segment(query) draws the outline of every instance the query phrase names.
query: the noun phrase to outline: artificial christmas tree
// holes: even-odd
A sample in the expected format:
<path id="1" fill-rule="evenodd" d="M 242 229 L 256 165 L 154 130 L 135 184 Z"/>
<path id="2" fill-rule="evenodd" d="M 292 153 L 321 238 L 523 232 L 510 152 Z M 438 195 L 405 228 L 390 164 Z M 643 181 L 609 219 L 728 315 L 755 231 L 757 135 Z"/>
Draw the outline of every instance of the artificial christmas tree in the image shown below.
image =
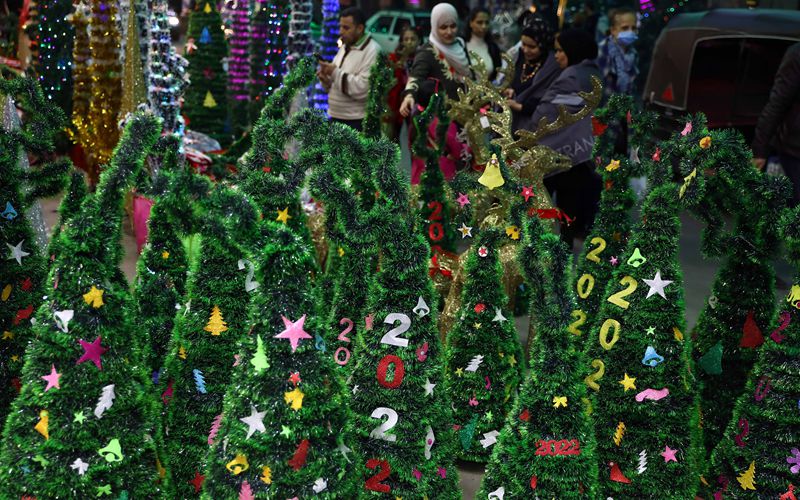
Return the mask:
<path id="1" fill-rule="evenodd" d="M 354 470 L 360 462 L 349 433 L 347 400 L 344 385 L 335 372 L 335 364 L 314 340 L 319 324 L 313 316 L 315 298 L 311 283 L 316 267 L 309 245 L 283 224 L 264 220 L 261 225 L 261 239 L 264 243 L 256 254 L 256 277 L 260 285 L 254 292 L 250 310 L 249 332 L 240 361 L 232 370 L 231 379 L 235 381 L 226 394 L 222 417 L 213 438 L 203 497 L 209 499 L 239 499 L 247 484 L 252 499 L 310 497 L 347 499 L 356 497 L 361 488 Z"/>
<path id="2" fill-rule="evenodd" d="M 39 0 L 36 11 L 35 30 L 35 43 L 37 47 L 36 56 L 32 62 L 42 89 L 47 98 L 53 100 L 68 115 L 71 111 L 72 75 L 71 77 L 74 30 L 67 19 L 72 10 L 72 0 Z"/>
<path id="3" fill-rule="evenodd" d="M 194 200 L 204 195 L 209 189 L 207 179 L 194 175 L 187 167 L 177 165 L 178 144 L 173 141 L 166 153 L 164 162 L 152 190 L 155 200 L 151 210 L 148 226 L 148 242 L 143 249 L 137 264 L 137 278 L 134 294 L 134 312 L 146 340 L 144 347 L 144 363 L 148 373 L 152 375 L 154 384 L 158 384 L 159 373 L 164 363 L 173 329 L 177 305 L 184 303 L 189 258 L 179 235 L 188 233 L 196 223 L 193 219 Z"/>
<path id="4" fill-rule="evenodd" d="M 135 112 L 139 105 L 147 102 L 146 89 L 146 79 L 143 68 L 136 12 L 129 12 L 127 16 L 125 35 L 125 41 L 124 62 L 122 70 L 122 95 L 119 112 L 119 118 L 123 119 L 130 113 Z"/>
<path id="5" fill-rule="evenodd" d="M 75 33 L 73 47 L 72 77 L 73 81 L 72 110 L 70 120 L 73 125 L 78 124 L 82 126 L 88 126 L 89 105 L 91 98 L 92 81 L 89 69 L 89 64 L 91 57 L 89 29 L 89 21 L 91 14 L 91 10 L 88 0 L 79 0 L 74 7 L 74 11 L 66 18 L 72 25 Z M 79 142 L 79 137 L 72 128 L 68 130 L 74 142 Z"/>
<path id="6" fill-rule="evenodd" d="M 592 373 L 585 378 L 586 385 L 593 390 L 593 411 L 600 468 L 600 497 L 639 498 L 643 496 L 657 496 L 668 490 L 676 498 L 692 498 L 696 490 L 702 453 L 700 446 L 699 410 L 691 361 L 691 342 L 681 333 L 685 331 L 682 280 L 677 262 L 678 251 L 680 196 L 679 187 L 669 181 L 652 189 L 643 206 L 642 220 L 606 289 L 606 299 L 601 306 L 588 348 Z M 650 460 L 646 469 L 639 465 Z"/>
<path id="7" fill-rule="evenodd" d="M 523 383 L 492 453 L 478 498 L 491 498 L 492 493 L 501 498 L 524 498 L 534 496 L 549 498 L 595 498 L 597 494 L 597 469 L 594 430 L 585 410 L 587 390 L 582 380 L 584 361 L 575 338 L 568 330 L 571 312 L 575 304 L 574 294 L 570 292 L 570 259 L 566 248 L 554 234 L 542 235 L 542 223 L 534 217 L 527 224 L 525 245 L 520 253 L 520 263 L 526 273 L 526 279 L 540 284 L 544 291 L 543 300 L 531 301 L 531 316 L 536 325 L 537 337 L 531 355 L 529 374 Z"/>
<path id="8" fill-rule="evenodd" d="M 183 120 L 180 114 L 182 95 L 188 83 L 188 77 L 186 73 L 188 62 L 177 53 L 171 41 L 170 29 L 168 15 L 168 4 L 166 0 L 152 0 L 148 50 L 147 55 L 146 73 L 148 80 L 148 99 L 151 109 L 162 119 L 165 132 L 183 133 Z"/>
<path id="9" fill-rule="evenodd" d="M 222 62 L 228 55 L 228 49 L 222 26 L 222 21 L 215 2 L 204 0 L 196 3 L 195 8 L 190 12 L 186 49 L 186 57 L 189 63 L 189 73 L 191 81 L 186 91 L 183 111 L 189 122 L 189 128 L 209 135 L 225 146 L 230 142 L 231 133 L 228 121 L 227 77 Z"/>
<path id="10" fill-rule="evenodd" d="M 706 132 L 703 118 L 699 116 L 692 120 L 695 131 L 662 144 L 662 161 L 672 162 L 676 158 L 692 158 L 699 172 L 707 165 L 714 168 L 714 176 L 705 176 L 705 199 L 693 209 L 700 219 L 709 222 L 704 234 L 702 249 L 706 257 L 724 258 L 692 334 L 698 378 L 702 384 L 701 408 L 706 450 L 709 455 L 721 438 L 734 410 L 734 403 L 741 394 L 765 337 L 760 331 L 775 321 L 775 273 L 771 262 L 778 252 L 780 240 L 777 234 L 779 227 L 775 222 L 784 208 L 789 189 L 783 179 L 764 175 L 750 167 L 751 154 L 742 137 L 736 132 L 729 130 Z M 727 214 L 734 216 L 730 232 L 722 232 L 723 217 Z M 710 144 L 704 149 L 698 143 L 707 136 Z"/>
<path id="11" fill-rule="evenodd" d="M 19 78 L 10 80 L 0 79 L 0 90 L 3 118 L 0 133 L 0 192 L 0 246 L 2 253 L 0 271 L 0 356 L 0 418 L 4 421 L 9 405 L 19 392 L 20 386 L 19 374 L 22 367 L 25 348 L 30 339 L 33 314 L 41 303 L 47 269 L 47 261 L 42 249 L 38 247 L 31 221 L 27 215 L 39 197 L 51 196 L 60 191 L 64 184 L 66 173 L 70 166 L 69 161 L 61 160 L 40 164 L 36 169 L 26 169 L 28 154 L 51 157 L 54 146 L 54 138 L 66 121 L 63 112 L 46 98 L 33 79 Z M 26 110 L 25 120 L 20 126 L 14 99 L 18 99 L 21 108 Z"/>
<path id="12" fill-rule="evenodd" d="M 652 113 L 637 109 L 631 96 L 613 95 L 604 109 L 597 110 L 592 118 L 595 137 L 594 156 L 603 179 L 604 188 L 601 194 L 599 209 L 590 234 L 577 261 L 574 286 L 577 293 L 577 307 L 572 313 L 571 329 L 575 335 L 582 335 L 594 322 L 601 304 L 606 285 L 622 258 L 632 227 L 630 212 L 636 201 L 636 197 L 630 185 L 631 178 L 641 175 L 643 169 L 639 155 L 645 155 L 655 121 Z M 619 140 L 620 131 L 626 129 L 629 138 L 630 158 L 620 157 L 615 148 Z M 586 342 L 591 342 L 590 335 L 585 335 Z"/>
<path id="13" fill-rule="evenodd" d="M 136 334 L 132 322 L 124 313 L 129 297 L 126 284 L 118 269 L 121 256 L 120 238 L 123 196 L 159 136 L 160 124 L 151 116 L 138 114 L 130 121 L 93 197 L 84 202 L 78 215 L 72 218 L 60 237 L 63 250 L 53 264 L 46 299 L 36 316 L 35 338 L 28 348 L 22 375 L 22 390 L 5 425 L 3 447 L 0 456 L 0 492 L 3 498 L 91 498 L 107 494 L 116 498 L 157 498 L 170 481 L 167 475 L 159 479 L 156 467 L 155 441 L 160 436 L 154 405 L 143 389 L 144 380 Z"/>
<path id="14" fill-rule="evenodd" d="M 69 184 L 58 208 L 59 218 L 58 224 L 53 228 L 50 242 L 46 254 L 53 262 L 61 254 L 60 237 L 61 232 L 73 217 L 79 213 L 81 206 L 88 194 L 86 183 L 84 176 L 80 171 L 73 171 L 70 177 Z"/>
<path id="15" fill-rule="evenodd" d="M 447 130 L 450 122 L 445 111 L 444 95 L 436 94 L 431 99 L 425 110 L 414 118 L 414 139 L 413 150 L 415 155 L 425 160 L 426 168 L 421 177 L 419 196 L 421 202 L 420 215 L 427 225 L 427 237 L 432 250 L 435 253 L 455 252 L 456 231 L 452 223 L 452 212 L 451 193 L 447 190 L 444 176 L 439 166 L 439 158 L 444 154 Z M 429 125 L 437 119 L 436 137 L 431 138 L 428 133 Z M 465 225 L 460 235 L 462 240 L 471 236 L 471 229 Z"/>
<path id="16" fill-rule="evenodd" d="M 731 499 L 779 498 L 783 500 L 795 498 L 794 492 L 797 475 L 800 471 L 800 453 L 797 446 L 800 427 L 797 359 L 800 355 L 800 296 L 800 229 L 800 209 L 786 210 L 780 225 L 788 255 L 796 270 L 794 282 L 782 306 L 786 311 L 781 323 L 765 341 L 758 354 L 758 358 L 741 395 L 736 402 L 732 417 L 712 455 L 705 485 L 708 498 Z"/>
<path id="17" fill-rule="evenodd" d="M 524 372 L 524 357 L 513 321 L 513 316 L 506 307 L 507 299 L 501 285 L 502 271 L 499 259 L 501 235 L 498 229 L 485 229 L 476 241 L 476 249 L 465 262 L 466 277 L 458 319 L 448 334 L 445 353 L 445 374 L 449 377 L 448 390 L 453 404 L 455 424 L 460 427 L 459 436 L 461 448 L 457 454 L 460 458 L 479 462 L 488 460 L 496 437 L 502 427 L 505 416 L 512 405 Z"/>
<path id="18" fill-rule="evenodd" d="M 442 499 L 460 498 L 456 470 L 452 463 L 454 439 L 451 412 L 441 366 L 442 353 L 436 326 L 436 297 L 428 273 L 429 250 L 423 238 L 415 232 L 409 208 L 407 183 L 396 168 L 396 148 L 384 139 L 363 141 L 358 133 L 345 126 L 334 124 L 327 135 L 330 145 L 338 154 L 326 156 L 326 163 L 313 173 L 310 182 L 312 193 L 325 202 L 328 209 L 335 207 L 342 236 L 361 244 L 378 245 L 382 253 L 381 267 L 370 289 L 366 327 L 355 339 L 354 356 L 358 361 L 351 376 L 354 431 L 365 461 L 359 472 L 367 496 L 424 497 Z M 377 199 L 369 210 L 360 207 L 354 184 L 348 181 L 358 170 L 373 183 L 371 191 L 378 191 Z"/>
<path id="19" fill-rule="evenodd" d="M 250 37 L 249 54 L 250 76 L 250 121 L 254 122 L 258 119 L 267 97 L 280 87 L 282 78 L 287 70 L 285 66 L 289 8 L 287 0 L 254 0 L 250 16 Z"/>
<path id="20" fill-rule="evenodd" d="M 187 288 L 186 301 L 178 311 L 163 372 L 159 378 L 159 391 L 166 412 L 165 423 L 165 460 L 173 475 L 174 490 L 180 498 L 197 498 L 202 487 L 197 478 L 203 474 L 206 454 L 209 448 L 208 430 L 222 410 L 223 397 L 230 381 L 232 364 L 239 362 L 240 342 L 246 337 L 247 309 L 252 288 L 248 287 L 246 254 L 237 243 L 247 241 L 255 227 L 256 211 L 249 201 L 240 194 L 218 185 L 209 196 L 206 213 L 202 217 L 200 257 L 194 266 Z"/>
<path id="21" fill-rule="evenodd" d="M 231 107 L 230 111 L 232 124 L 235 136 L 240 136 L 250 123 L 248 115 L 249 93 L 248 85 L 250 73 L 249 47 L 250 43 L 250 2 L 245 0 L 226 0 L 221 7 L 221 15 L 225 23 L 230 53 L 228 61 L 228 89 Z"/>
<path id="22" fill-rule="evenodd" d="M 375 139 L 379 138 L 382 134 L 382 130 L 383 120 L 388 111 L 387 102 L 387 95 L 395 80 L 388 56 L 380 52 L 370 70 L 368 85 L 369 89 L 365 111 L 365 115 L 362 121 L 362 133 L 367 137 Z"/>

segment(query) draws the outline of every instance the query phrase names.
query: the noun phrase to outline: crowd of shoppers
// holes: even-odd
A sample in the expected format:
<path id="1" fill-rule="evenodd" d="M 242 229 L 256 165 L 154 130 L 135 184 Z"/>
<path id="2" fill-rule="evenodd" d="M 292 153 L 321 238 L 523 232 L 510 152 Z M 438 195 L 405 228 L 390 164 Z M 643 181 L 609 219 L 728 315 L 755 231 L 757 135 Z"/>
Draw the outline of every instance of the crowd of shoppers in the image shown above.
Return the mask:
<path id="1" fill-rule="evenodd" d="M 398 141 L 403 123 L 426 107 L 434 94 L 443 94 L 448 99 L 455 99 L 467 80 L 475 79 L 474 65 L 482 61 L 492 82 L 510 76 L 505 95 L 513 116 L 512 131 L 535 129 L 541 118 L 556 119 L 560 105 L 573 112 L 585 105 L 578 93 L 590 91 L 593 76 L 601 78 L 606 88 L 614 92 L 631 93 L 638 75 L 638 57 L 635 49 L 636 17 L 632 11 L 622 9 L 609 13 L 609 29 L 599 48 L 592 27 L 598 25 L 598 17 L 588 2 L 579 28 L 558 27 L 557 17 L 542 6 L 535 12 L 525 12 L 519 19 L 521 34 L 519 43 L 506 52 L 514 64 L 513 74 L 500 76 L 503 65 L 502 53 L 490 30 L 491 14 L 486 8 L 474 8 L 464 21 L 463 31 L 459 37 L 459 15 L 452 4 L 438 3 L 431 11 L 430 31 L 422 34 L 409 26 L 403 31 L 396 50 L 389 56 L 396 82 L 389 94 L 389 136 Z M 353 7 L 340 13 L 341 48 L 332 62 L 320 61 L 318 77 L 329 94 L 329 112 L 331 119 L 358 129 L 365 112 L 370 68 L 377 58 L 379 47 L 366 33 L 363 14 Z M 600 179 L 591 160 L 593 141 L 591 122 L 588 117 L 542 139 L 542 143 L 571 158 L 572 169 L 548 177 L 545 183 L 556 203 L 574 222 L 561 230 L 567 242 L 588 231 L 599 203 Z M 457 140 L 462 124 L 452 123 L 447 133 L 445 151 L 440 160 L 440 167 L 448 180 L 456 173 L 465 145 Z M 418 182 L 424 163 L 412 162 L 411 182 Z M 426 133 L 434 135 L 436 128 L 434 123 Z"/>

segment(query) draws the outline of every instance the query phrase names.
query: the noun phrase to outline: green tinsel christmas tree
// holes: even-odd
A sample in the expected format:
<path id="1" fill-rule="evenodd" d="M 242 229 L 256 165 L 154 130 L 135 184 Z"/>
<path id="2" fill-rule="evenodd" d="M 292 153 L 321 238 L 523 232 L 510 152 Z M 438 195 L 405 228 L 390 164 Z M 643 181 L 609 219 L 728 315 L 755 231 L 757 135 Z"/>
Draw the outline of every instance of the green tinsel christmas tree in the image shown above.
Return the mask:
<path id="1" fill-rule="evenodd" d="M 81 210 L 61 233 L 62 251 L 54 263 L 48 282 L 47 300 L 37 311 L 34 341 L 29 346 L 22 375 L 22 390 L 6 423 L 0 463 L 0 495 L 4 498 L 94 498 L 103 494 L 119 498 L 157 498 L 170 481 L 167 475 L 158 480 L 155 442 L 160 436 L 154 403 L 145 391 L 140 348 L 134 325 L 125 312 L 130 296 L 119 266 L 122 253 L 120 238 L 123 197 L 137 171 L 158 139 L 161 125 L 153 116 L 138 114 L 128 124 L 94 195 L 83 203 Z"/>
<path id="2" fill-rule="evenodd" d="M 452 208 L 451 195 L 447 189 L 443 173 L 439 167 L 439 158 L 443 155 L 446 142 L 446 133 L 450 122 L 445 111 L 444 96 L 436 93 L 431 99 L 426 109 L 414 118 L 415 135 L 413 149 L 415 155 L 425 160 L 426 168 L 420 179 L 419 201 L 421 202 L 420 215 L 427 227 L 427 237 L 433 252 L 454 252 L 457 238 L 452 222 Z M 437 143 L 432 145 L 427 131 L 432 119 L 438 119 L 436 130 Z M 464 230 L 461 234 L 461 239 L 472 236 L 470 231 Z"/>
<path id="3" fill-rule="evenodd" d="M 162 403 L 166 406 L 165 429 L 167 436 L 165 446 L 165 459 L 173 474 L 175 493 L 182 498 L 197 498 L 201 490 L 206 455 L 210 447 L 208 433 L 216 419 L 222 412 L 223 398 L 231 380 L 232 366 L 243 361 L 239 357 L 247 331 L 247 309 L 254 284 L 248 276 L 251 263 L 239 243 L 252 242 L 257 212 L 249 201 L 239 193 L 218 184 L 209 196 L 201 228 L 200 258 L 194 265 L 187 289 L 186 301 L 178 312 L 159 387 Z"/>
<path id="4" fill-rule="evenodd" d="M 526 239 L 519 257 L 528 281 L 539 283 L 544 292 L 543 299 L 531 301 L 531 318 L 536 324 L 537 337 L 530 358 L 531 370 L 522 385 L 493 451 L 477 498 L 497 497 L 522 498 L 537 496 L 547 498 L 597 498 L 598 472 L 595 451 L 596 443 L 592 424 L 586 414 L 586 388 L 581 377 L 586 373 L 575 336 L 568 331 L 571 313 L 575 305 L 574 294 L 569 290 L 571 260 L 566 248 L 554 234 L 542 235 L 542 224 L 536 217 L 527 222 Z"/>
<path id="5" fill-rule="evenodd" d="M 313 314 L 315 303 L 312 280 L 317 265 L 308 244 L 286 227 L 278 223 L 264 221 L 261 228 L 263 245 L 256 255 L 256 273 L 260 286 L 255 290 L 250 310 L 250 334 L 245 344 L 241 361 L 233 370 L 232 380 L 236 381 L 227 391 L 222 419 L 215 423 L 214 445 L 210 453 L 204 498 L 217 499 L 314 497 L 333 499 L 355 498 L 360 488 L 354 468 L 358 455 L 351 454 L 353 443 L 349 436 L 347 400 L 344 385 L 335 372 L 335 365 L 327 354 L 320 349 L 314 339 L 319 324 Z"/>
<path id="6" fill-rule="evenodd" d="M 653 114 L 636 109 L 632 96 L 614 95 L 610 99 L 606 107 L 597 110 L 592 118 L 596 135 L 594 153 L 603 181 L 604 188 L 601 194 L 599 210 L 590 234 L 577 261 L 575 288 L 577 292 L 577 308 L 572 313 L 571 331 L 576 334 L 583 334 L 594 321 L 603 298 L 606 285 L 615 268 L 619 265 L 629 237 L 632 226 L 630 212 L 636 201 L 636 197 L 630 185 L 630 179 L 641 174 L 642 167 L 639 155 L 645 155 L 646 141 L 650 139 L 654 123 Z M 631 153 L 630 158 L 620 157 L 615 153 L 615 146 L 618 140 L 618 129 L 627 126 Z"/>
<path id="7" fill-rule="evenodd" d="M 774 498 L 789 500 L 796 498 L 794 483 L 800 470 L 800 453 L 798 443 L 800 428 L 800 413 L 797 408 L 800 395 L 798 363 L 800 356 L 800 283 L 800 210 L 794 209 L 785 213 L 780 226 L 789 257 L 796 269 L 794 283 L 782 306 L 786 309 L 780 323 L 760 349 L 757 360 L 734 407 L 732 417 L 712 455 L 704 493 L 715 499 L 753 499 Z"/>
<path id="8" fill-rule="evenodd" d="M 629 241 L 628 248 L 607 287 L 604 301 L 591 334 L 592 341 L 587 348 L 592 372 L 584 381 L 594 391 L 593 410 L 600 468 L 600 496 L 619 498 L 657 497 L 667 491 L 676 498 L 692 498 L 697 488 L 702 451 L 700 447 L 699 409 L 691 363 L 691 343 L 682 333 L 685 329 L 682 277 L 678 264 L 679 214 L 681 206 L 679 188 L 674 183 L 666 182 L 652 189 L 643 206 L 641 223 Z"/>
<path id="9" fill-rule="evenodd" d="M 453 403 L 455 424 L 460 427 L 459 436 L 461 448 L 457 453 L 460 458 L 479 462 L 488 460 L 506 414 L 512 405 L 523 376 L 525 360 L 512 316 L 506 307 L 507 298 L 501 286 L 502 270 L 499 258 L 499 250 L 502 241 L 499 229 L 487 229 L 482 231 L 476 242 L 476 249 L 465 262 L 466 279 L 457 321 L 448 334 L 445 353 L 445 374 L 449 377 L 448 390 Z"/>
<path id="10" fill-rule="evenodd" d="M 27 168 L 27 154 L 50 158 L 54 149 L 54 137 L 66 123 L 64 113 L 44 96 L 38 84 L 30 78 L 8 79 L 0 79 L 0 88 L 3 122 L 0 132 L 0 211 L 0 249 L 2 253 L 0 269 L 0 388 L 0 421 L 4 420 L 9 405 L 19 392 L 20 386 L 19 374 L 22 367 L 25 348 L 30 339 L 33 315 L 41 303 L 48 266 L 46 257 L 38 246 L 36 236 L 27 212 L 32 209 L 38 198 L 53 195 L 62 189 L 70 164 L 68 160 L 44 161 L 34 168 Z M 19 124 L 15 99 L 26 112 L 24 123 Z"/>
<path id="11" fill-rule="evenodd" d="M 197 2 L 189 17 L 186 50 L 186 57 L 189 63 L 188 70 L 191 82 L 186 91 L 183 109 L 188 121 L 188 128 L 205 133 L 217 140 L 224 147 L 230 143 L 231 135 L 228 118 L 227 76 L 223 67 L 223 59 L 228 57 L 228 48 L 224 35 L 222 21 L 215 2 L 206 0 Z"/>
<path id="12" fill-rule="evenodd" d="M 311 183 L 312 193 L 325 202 L 327 208 L 336 207 L 343 236 L 356 241 L 378 245 L 382 253 L 381 268 L 376 276 L 369 294 L 367 327 L 355 338 L 355 355 L 358 362 L 351 376 L 353 425 L 359 447 L 366 461 L 358 470 L 366 495 L 373 498 L 385 496 L 448 499 L 461 497 L 457 483 L 457 471 L 453 465 L 454 439 L 450 409 L 441 363 L 442 352 L 436 325 L 437 311 L 429 306 L 437 301 L 428 273 L 429 250 L 422 236 L 416 233 L 409 212 L 407 183 L 398 171 L 395 147 L 385 140 L 364 140 L 358 133 L 344 126 L 332 124 L 328 136 L 337 153 L 326 158 L 325 166 L 312 174 Z M 379 197 L 369 210 L 359 207 L 357 194 L 353 184 L 346 181 L 358 169 L 364 173 Z"/>

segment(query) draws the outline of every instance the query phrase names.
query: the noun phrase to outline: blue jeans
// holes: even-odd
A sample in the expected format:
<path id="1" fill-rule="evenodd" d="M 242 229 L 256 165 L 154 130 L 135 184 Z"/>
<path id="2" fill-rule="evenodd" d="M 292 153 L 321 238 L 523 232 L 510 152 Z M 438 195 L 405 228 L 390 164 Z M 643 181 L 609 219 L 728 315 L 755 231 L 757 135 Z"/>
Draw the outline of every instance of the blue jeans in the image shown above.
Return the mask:
<path id="1" fill-rule="evenodd" d="M 791 208 L 800 204 L 800 158 L 781 153 L 779 159 L 786 175 L 790 180 L 792 184 L 792 197 L 789 204 Z"/>

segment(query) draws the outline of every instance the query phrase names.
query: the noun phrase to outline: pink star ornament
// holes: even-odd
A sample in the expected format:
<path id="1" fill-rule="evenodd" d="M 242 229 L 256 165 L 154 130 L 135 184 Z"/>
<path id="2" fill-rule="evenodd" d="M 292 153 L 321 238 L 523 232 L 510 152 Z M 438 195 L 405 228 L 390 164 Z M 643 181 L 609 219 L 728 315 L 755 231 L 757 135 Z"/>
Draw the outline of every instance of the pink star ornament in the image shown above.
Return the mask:
<path id="1" fill-rule="evenodd" d="M 99 335 L 94 341 L 90 343 L 83 340 L 84 339 L 79 339 L 79 343 L 84 350 L 84 353 L 75 364 L 79 364 L 91 360 L 99 370 L 102 370 L 101 357 L 108 349 L 101 346 L 101 338 Z"/>
<path id="2" fill-rule="evenodd" d="M 664 462 L 667 463 L 671 461 L 677 462 L 677 459 L 675 455 L 678 450 L 671 449 L 669 446 L 665 446 L 665 450 L 661 453 L 659 454 L 664 458 Z"/>
<path id="3" fill-rule="evenodd" d="M 48 383 L 45 388 L 45 392 L 48 392 L 51 388 L 60 389 L 59 381 L 61 374 L 57 372 L 54 365 L 51 365 L 51 370 L 50 374 L 40 377 Z"/>
<path id="4" fill-rule="evenodd" d="M 273 338 L 281 338 L 289 340 L 292 348 L 292 353 L 294 353 L 299 345 L 299 341 L 303 339 L 311 339 L 312 337 L 302 329 L 307 315 L 303 315 L 300 319 L 294 322 L 283 316 L 282 317 L 285 326 L 285 330 Z"/>

